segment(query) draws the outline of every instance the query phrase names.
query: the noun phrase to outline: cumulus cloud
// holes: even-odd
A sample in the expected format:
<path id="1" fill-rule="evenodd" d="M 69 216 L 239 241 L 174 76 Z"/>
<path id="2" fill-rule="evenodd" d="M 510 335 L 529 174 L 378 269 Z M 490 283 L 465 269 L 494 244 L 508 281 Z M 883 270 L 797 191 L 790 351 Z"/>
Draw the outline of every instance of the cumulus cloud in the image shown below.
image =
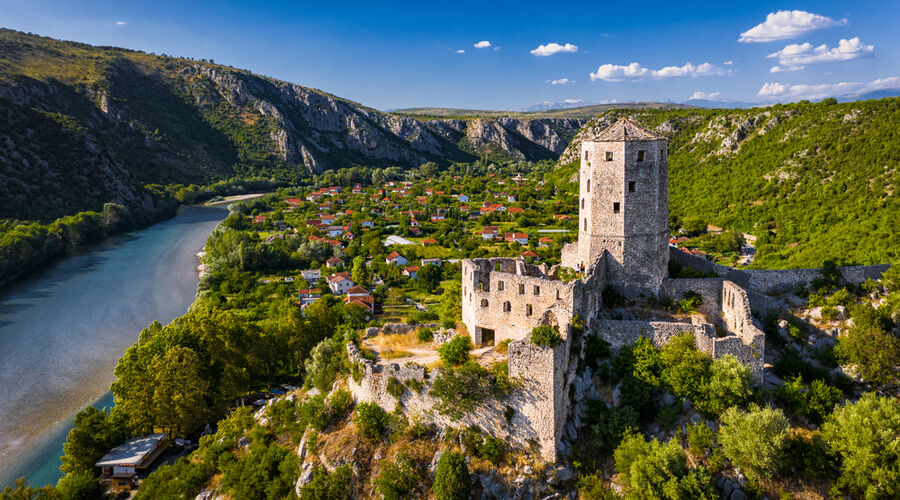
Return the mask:
<path id="1" fill-rule="evenodd" d="M 127 22 L 125 21 L 116 21 L 115 25 L 116 24 L 118 26 L 123 26 L 127 24 Z"/>
<path id="2" fill-rule="evenodd" d="M 559 78 L 561 79 L 547 80 L 547 83 L 549 83 L 552 85 L 562 85 L 570 83 L 574 83 L 574 81 L 571 81 L 567 78 Z"/>
<path id="3" fill-rule="evenodd" d="M 790 85 L 778 83 L 765 83 L 758 92 L 758 96 L 775 99 L 810 99 L 814 100 L 829 97 L 856 97 L 873 91 L 893 89 L 900 89 L 900 77 L 888 77 L 874 80 L 870 82 L 842 82 L 830 84 L 819 84 L 815 85 L 805 84 Z"/>
<path id="4" fill-rule="evenodd" d="M 732 65 L 733 63 L 733 61 L 732 60 L 728 60 L 723 63 L 725 65 Z"/>
<path id="5" fill-rule="evenodd" d="M 712 92 L 694 91 L 688 100 L 713 100 L 720 96 L 720 92 Z"/>
<path id="6" fill-rule="evenodd" d="M 478 48 L 486 48 L 491 47 L 491 42 L 486 40 L 485 40 L 477 42 L 473 46 L 473 47 Z"/>
<path id="7" fill-rule="evenodd" d="M 815 47 L 809 43 L 787 45 L 783 49 L 768 55 L 767 58 L 778 58 L 779 65 L 771 68 L 771 72 L 803 70 L 806 65 L 844 61 L 874 56 L 874 45 L 867 45 L 861 42 L 857 36 L 849 40 L 841 39 L 837 47 L 830 48 L 825 44 Z"/>
<path id="8" fill-rule="evenodd" d="M 537 48 L 530 51 L 531 54 L 537 56 L 550 56 L 559 53 L 565 52 L 572 53 L 577 52 L 578 47 L 570 43 L 566 43 L 563 45 L 553 42 L 543 45 L 539 45 Z"/>
<path id="9" fill-rule="evenodd" d="M 639 63 L 633 62 L 626 66 L 607 64 L 599 66 L 596 72 L 589 73 L 591 80 L 618 81 L 648 79 L 659 79 L 676 77 L 725 76 L 726 71 L 709 63 L 704 63 L 696 66 L 689 62 L 682 66 L 668 66 L 656 70 L 642 67 Z"/>
<path id="10" fill-rule="evenodd" d="M 465 50 L 464 49 L 460 49 L 455 52 L 458 54 L 464 54 L 465 52 Z"/>
<path id="11" fill-rule="evenodd" d="M 793 38 L 820 29 L 847 24 L 847 19 L 836 20 L 823 16 L 800 10 L 787 11 L 787 10 L 769 13 L 764 22 L 740 34 L 739 42 L 749 43 L 754 42 L 766 42 Z"/>

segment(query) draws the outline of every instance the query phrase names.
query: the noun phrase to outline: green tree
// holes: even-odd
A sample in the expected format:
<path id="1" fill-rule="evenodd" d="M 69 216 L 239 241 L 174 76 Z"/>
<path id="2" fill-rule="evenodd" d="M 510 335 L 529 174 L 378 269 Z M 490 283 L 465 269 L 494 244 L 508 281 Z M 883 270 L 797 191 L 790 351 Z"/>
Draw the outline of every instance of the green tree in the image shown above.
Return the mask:
<path id="1" fill-rule="evenodd" d="M 356 406 L 355 414 L 353 421 L 360 435 L 371 440 L 377 440 L 381 438 L 387 428 L 389 421 L 389 416 L 381 407 L 374 403 L 363 402 Z"/>
<path id="2" fill-rule="evenodd" d="M 839 487 L 864 494 L 867 499 L 896 498 L 900 495 L 900 433 L 900 403 L 895 398 L 878 396 L 874 393 L 866 393 L 856 403 L 841 405 L 827 418 L 822 430 L 824 440 L 833 453 L 841 458 L 841 475 L 837 482 Z"/>
<path id="3" fill-rule="evenodd" d="M 442 278 L 442 272 L 441 268 L 433 264 L 427 264 L 419 269 L 417 276 L 417 280 L 421 288 L 427 291 L 432 291 L 438 287 Z"/>
<path id="4" fill-rule="evenodd" d="M 728 408 L 721 416 L 721 427 L 718 440 L 727 458 L 750 478 L 756 480 L 761 480 L 772 475 L 779 467 L 788 437 L 789 424 L 780 409 L 762 408 L 752 406 L 748 412 L 735 407 Z"/>
<path id="5" fill-rule="evenodd" d="M 400 452 L 394 462 L 385 464 L 377 477 L 373 481 L 377 492 L 386 500 L 399 500 L 413 498 L 416 490 L 422 481 L 422 474 L 414 460 L 409 455 Z"/>
<path id="6" fill-rule="evenodd" d="M 560 344 L 563 340 L 559 332 L 558 328 L 547 325 L 540 325 L 533 328 L 530 336 L 530 340 L 534 345 L 549 347 L 554 347 Z"/>
<path id="7" fill-rule="evenodd" d="M 458 335 L 448 342 L 438 347 L 438 353 L 440 358 L 445 364 L 453 366 L 460 365 L 469 360 L 470 353 L 474 347 L 469 336 L 465 335 Z"/>
<path id="8" fill-rule="evenodd" d="M 696 349 L 694 338 L 692 334 L 679 335 L 673 339 L 661 349 L 660 359 L 663 366 L 663 381 L 672 391 L 677 396 L 694 399 L 703 394 L 712 361 L 710 357 Z"/>
<path id="9" fill-rule="evenodd" d="M 331 339 L 325 339 L 315 346 L 311 352 L 310 357 L 306 360 L 305 365 L 307 376 L 305 383 L 306 387 L 315 387 L 324 392 L 329 391 L 341 368 L 341 355 L 338 349 L 337 343 Z"/>
<path id="10" fill-rule="evenodd" d="M 461 320 L 461 306 L 462 302 L 461 287 L 461 283 L 455 282 L 445 288 L 440 300 L 440 318 L 445 327 L 451 328 L 455 327 Z"/>
<path id="11" fill-rule="evenodd" d="M 184 436 L 198 427 L 207 419 L 206 393 L 209 385 L 202 376 L 202 370 L 199 359 L 194 351 L 185 347 L 175 347 L 156 359 L 149 367 L 155 375 L 154 393 L 154 420 L 157 426 L 165 430 L 171 437 Z"/>
<path id="12" fill-rule="evenodd" d="M 367 265 L 365 256 L 359 255 L 353 259 L 351 275 L 353 282 L 361 286 L 366 286 L 369 282 L 371 275 Z"/>
<path id="13" fill-rule="evenodd" d="M 74 419 L 74 426 L 69 433 L 63 446 L 63 452 L 61 470 L 67 473 L 81 473 L 86 472 L 95 475 L 96 471 L 94 464 L 98 461 L 111 449 L 122 442 L 126 437 L 123 424 L 110 417 L 109 412 L 89 406 L 77 413 Z"/>
<path id="14" fill-rule="evenodd" d="M 710 368 L 709 383 L 705 386 L 703 398 L 699 406 L 706 411 L 719 414 L 730 406 L 742 406 L 749 402 L 753 394 L 753 388 L 754 384 L 752 372 L 749 367 L 743 364 L 732 355 L 726 355 L 713 361 Z"/>
<path id="15" fill-rule="evenodd" d="M 627 481 L 628 487 L 626 498 L 640 499 L 645 498 L 657 498 L 673 500 L 697 499 L 712 500 L 719 498 L 712 484 L 711 476 L 704 469 L 688 470 L 686 454 L 674 438 L 663 445 L 655 439 L 647 443 L 642 435 L 633 432 L 624 436 L 614 455 L 616 470 Z"/>
<path id="16" fill-rule="evenodd" d="M 91 472 L 85 471 L 80 472 L 71 472 L 60 478 L 57 484 L 56 489 L 60 496 L 64 500 L 98 500 L 106 497 L 106 488 Z"/>
<path id="17" fill-rule="evenodd" d="M 464 500 L 468 499 L 471 488 L 471 481 L 467 464 L 463 455 L 459 453 L 451 451 L 445 451 L 439 458 L 435 473 L 435 477 L 433 485 L 433 490 L 436 500 Z"/>

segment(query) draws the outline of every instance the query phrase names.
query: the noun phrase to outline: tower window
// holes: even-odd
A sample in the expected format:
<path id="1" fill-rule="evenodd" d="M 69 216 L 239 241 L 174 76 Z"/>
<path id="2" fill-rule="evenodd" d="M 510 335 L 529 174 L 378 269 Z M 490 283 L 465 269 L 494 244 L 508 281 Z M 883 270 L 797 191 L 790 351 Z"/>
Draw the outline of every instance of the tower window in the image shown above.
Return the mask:
<path id="1" fill-rule="evenodd" d="M 636 182 L 634 181 L 629 181 L 628 184 L 628 191 L 632 193 L 634 193 L 636 189 Z"/>
<path id="2" fill-rule="evenodd" d="M 526 316 L 531 316 L 533 313 L 533 308 L 531 304 L 527 304 L 526 307 Z"/>
<path id="3" fill-rule="evenodd" d="M 498 291 L 502 291 L 505 289 L 504 282 L 505 281 L 498 281 Z"/>
<path id="4" fill-rule="evenodd" d="M 582 198 L 581 201 L 581 209 L 584 209 L 584 198 Z"/>
<path id="5" fill-rule="evenodd" d="M 534 295 L 539 297 L 541 290 L 539 286 L 534 286 Z"/>
<path id="6" fill-rule="evenodd" d="M 481 299 L 481 307 L 483 308 L 487 308 L 489 304 L 489 303 L 487 299 Z"/>
<path id="7" fill-rule="evenodd" d="M 585 151 L 584 155 L 584 159 L 587 161 L 589 158 L 589 151 Z"/>
<path id="8" fill-rule="evenodd" d="M 614 202 L 613 205 L 613 213 L 616 214 L 620 213 L 620 203 L 618 202 Z"/>
<path id="9" fill-rule="evenodd" d="M 525 285 L 523 284 L 519 284 L 519 293 L 520 295 L 524 295 L 525 293 Z"/>
<path id="10" fill-rule="evenodd" d="M 611 151 L 606 151 L 605 156 L 606 161 L 613 161 L 613 152 Z"/>
<path id="11" fill-rule="evenodd" d="M 584 231 L 587 231 L 587 220 L 585 217 L 583 225 L 584 227 Z"/>
<path id="12" fill-rule="evenodd" d="M 638 151 L 637 154 L 637 161 L 639 162 L 643 162 L 644 160 L 644 156 L 645 152 L 643 151 Z"/>
<path id="13" fill-rule="evenodd" d="M 505 301 L 503 305 L 503 312 L 510 312 L 511 310 L 511 304 L 509 301 Z"/>
<path id="14" fill-rule="evenodd" d="M 586 191 L 589 192 L 590 192 L 590 179 L 587 179 L 586 187 Z"/>

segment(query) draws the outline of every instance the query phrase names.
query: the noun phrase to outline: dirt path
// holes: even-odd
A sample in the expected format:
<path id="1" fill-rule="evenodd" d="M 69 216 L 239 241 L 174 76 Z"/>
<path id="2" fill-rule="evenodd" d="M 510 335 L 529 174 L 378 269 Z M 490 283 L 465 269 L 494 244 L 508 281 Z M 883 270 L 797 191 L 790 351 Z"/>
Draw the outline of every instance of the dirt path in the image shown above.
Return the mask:
<path id="1" fill-rule="evenodd" d="M 416 347 L 404 348 L 401 350 L 412 354 L 412 356 L 403 357 L 391 359 L 386 359 L 381 356 L 381 348 L 364 340 L 362 343 L 364 347 L 377 353 L 379 358 L 376 364 L 383 365 L 387 365 L 392 363 L 403 364 L 409 361 L 425 366 L 440 362 L 438 352 L 426 344 L 421 347 Z M 487 346 L 472 351 L 472 357 L 481 362 L 483 357 L 486 360 L 492 360 L 494 356 L 488 354 L 493 350 L 493 346 Z"/>

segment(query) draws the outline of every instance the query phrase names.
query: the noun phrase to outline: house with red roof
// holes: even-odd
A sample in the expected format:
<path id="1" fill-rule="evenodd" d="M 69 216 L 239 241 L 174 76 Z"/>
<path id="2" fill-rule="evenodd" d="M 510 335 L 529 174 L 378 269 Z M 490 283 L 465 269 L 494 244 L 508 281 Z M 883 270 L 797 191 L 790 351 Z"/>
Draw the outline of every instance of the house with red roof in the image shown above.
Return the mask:
<path id="1" fill-rule="evenodd" d="M 327 260 L 326 264 L 328 268 L 336 268 L 344 265 L 344 261 L 342 259 L 335 257 L 334 257 Z"/>
<path id="2" fill-rule="evenodd" d="M 325 279 L 326 280 L 333 294 L 337 295 L 341 295 L 345 293 L 354 286 L 354 282 L 349 277 L 347 273 L 337 273 Z"/>
<path id="3" fill-rule="evenodd" d="M 423 239 L 422 244 L 423 246 L 434 245 L 439 244 L 438 240 L 437 240 L 433 238 L 428 238 L 424 240 Z"/>
<path id="4" fill-rule="evenodd" d="M 539 246 L 542 247 L 548 247 L 553 243 L 553 239 L 549 237 L 543 237 L 539 239 Z"/>
<path id="5" fill-rule="evenodd" d="M 410 262 L 406 258 L 397 252 L 394 251 L 386 256 L 386 263 L 397 266 L 405 266 Z"/>
<path id="6" fill-rule="evenodd" d="M 408 277 L 413 280 L 417 280 L 417 273 L 420 269 L 419 266 L 409 266 L 404 268 L 402 272 L 403 275 Z"/>
<path id="7" fill-rule="evenodd" d="M 528 245 L 528 239 L 529 235 L 526 233 L 504 233 L 504 241 L 509 242 L 516 241 L 523 245 Z"/>

